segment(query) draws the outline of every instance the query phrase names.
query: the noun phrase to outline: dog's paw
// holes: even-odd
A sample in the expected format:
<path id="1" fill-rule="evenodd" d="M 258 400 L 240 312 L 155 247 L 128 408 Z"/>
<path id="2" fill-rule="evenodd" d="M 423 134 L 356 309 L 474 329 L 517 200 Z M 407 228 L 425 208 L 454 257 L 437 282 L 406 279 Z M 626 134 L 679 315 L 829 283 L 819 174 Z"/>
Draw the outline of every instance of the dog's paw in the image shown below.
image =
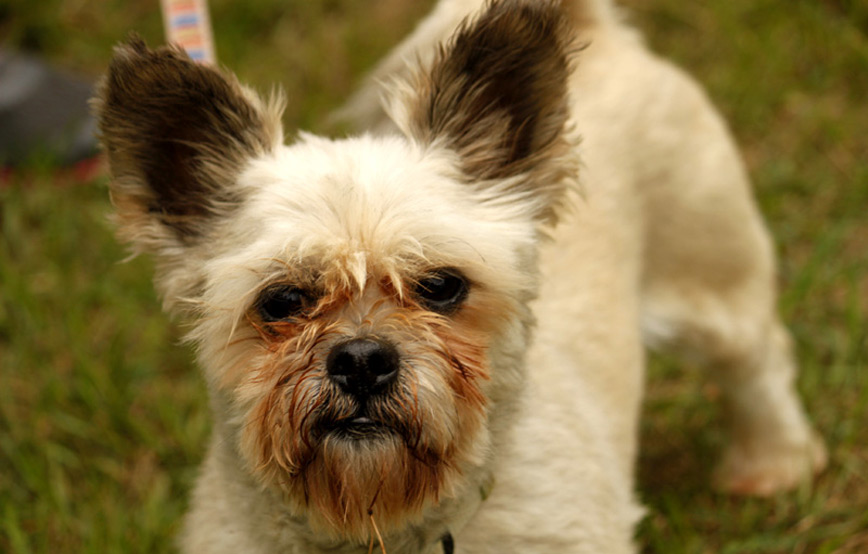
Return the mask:
<path id="1" fill-rule="evenodd" d="M 805 444 L 793 445 L 774 445 L 761 448 L 745 448 L 741 445 L 733 444 L 728 450 L 713 476 L 713 485 L 717 490 L 729 494 L 766 497 L 795 488 L 819 473 L 826 467 L 828 459 L 826 449 L 821 438 L 813 433 Z"/>

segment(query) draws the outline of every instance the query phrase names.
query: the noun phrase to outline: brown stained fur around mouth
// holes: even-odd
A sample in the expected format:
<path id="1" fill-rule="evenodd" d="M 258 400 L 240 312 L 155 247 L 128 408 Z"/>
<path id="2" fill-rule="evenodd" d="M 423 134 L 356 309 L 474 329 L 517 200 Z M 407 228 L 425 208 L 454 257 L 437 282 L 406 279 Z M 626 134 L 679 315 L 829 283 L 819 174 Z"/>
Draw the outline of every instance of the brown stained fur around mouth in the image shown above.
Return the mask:
<path id="1" fill-rule="evenodd" d="M 268 360 L 262 368 L 251 373 L 242 386 L 256 388 L 258 400 L 250 410 L 243 433 L 244 451 L 255 454 L 248 462 L 262 481 L 282 488 L 299 510 L 307 513 L 313 525 L 325 531 L 362 540 L 370 537 L 370 509 L 375 513 L 378 526 L 383 533 L 418 517 L 424 507 L 436 502 L 458 482 L 485 416 L 486 397 L 479 386 L 489 378 L 483 335 L 461 327 L 459 323 L 415 307 L 396 307 L 391 317 L 399 319 L 399 325 L 382 325 L 385 333 L 402 333 L 393 339 L 405 350 L 400 380 L 389 394 L 369 400 L 365 414 L 385 427 L 385 431 L 373 433 L 367 438 L 341 436 L 335 429 L 336 423 L 357 416 L 359 404 L 328 379 L 324 366 L 329 346 L 346 338 L 339 323 L 321 315 L 317 319 L 266 324 L 255 322 L 262 341 L 268 351 Z M 450 392 L 451 407 L 439 406 L 419 391 L 417 371 L 424 371 Z M 425 417 L 428 412 L 441 417 Z"/>

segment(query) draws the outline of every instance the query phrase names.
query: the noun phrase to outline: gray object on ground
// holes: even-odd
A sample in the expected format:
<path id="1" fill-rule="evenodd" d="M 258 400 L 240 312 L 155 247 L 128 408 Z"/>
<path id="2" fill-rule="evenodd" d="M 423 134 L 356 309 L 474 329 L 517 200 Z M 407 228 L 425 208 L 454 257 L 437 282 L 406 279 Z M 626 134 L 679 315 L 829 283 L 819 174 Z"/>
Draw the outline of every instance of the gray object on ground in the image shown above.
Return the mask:
<path id="1" fill-rule="evenodd" d="M 92 92 L 92 84 L 82 79 L 53 69 L 35 57 L 0 50 L 0 166 L 19 166 L 38 157 L 64 165 L 72 164 L 96 154 L 95 124 L 89 113 L 88 102 Z"/>

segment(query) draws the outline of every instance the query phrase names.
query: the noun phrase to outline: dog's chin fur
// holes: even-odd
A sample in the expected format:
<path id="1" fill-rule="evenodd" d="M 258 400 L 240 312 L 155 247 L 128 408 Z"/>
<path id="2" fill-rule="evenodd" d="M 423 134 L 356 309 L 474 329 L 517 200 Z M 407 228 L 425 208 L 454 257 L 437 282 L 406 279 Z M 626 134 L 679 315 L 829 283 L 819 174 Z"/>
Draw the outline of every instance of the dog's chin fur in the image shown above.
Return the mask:
<path id="1" fill-rule="evenodd" d="M 371 101 L 370 86 L 350 104 L 349 113 L 393 134 L 330 140 L 304 134 L 284 146 L 279 96 L 266 101 L 218 69 L 194 64 L 176 47 L 150 50 L 137 37 L 118 47 L 94 106 L 112 171 L 111 191 L 121 238 L 157 260 L 156 284 L 168 311 L 186 318 L 212 400 L 215 432 L 183 540 L 187 553 L 360 552 L 382 536 L 391 554 L 431 552 L 445 533 L 460 531 L 465 552 L 503 552 L 521 546 L 536 552 L 632 552 L 632 527 L 639 514 L 630 492 L 642 366 L 638 326 L 641 288 L 651 337 L 677 342 L 679 333 L 709 353 L 709 363 L 723 374 L 740 435 L 725 470 L 731 488 L 781 490 L 822 465 L 822 447 L 812 436 L 794 394 L 785 332 L 774 316 L 770 252 L 727 135 L 699 93 L 646 54 L 604 0 L 447 1 L 381 69 L 380 76 L 392 82 L 386 111 Z M 353 340 L 388 349 L 388 386 L 352 389 L 330 359 Z M 601 178 L 565 231 L 555 228 L 577 188 L 578 147 L 570 119 L 576 111 L 592 133 L 589 154 Z M 577 42 L 568 18 L 584 29 L 608 25 L 589 50 L 624 52 L 610 80 L 599 55 L 588 72 L 601 80 L 599 91 L 573 73 Z M 680 114 L 681 102 L 634 100 L 634 74 L 652 94 L 658 81 L 670 84 L 697 123 L 683 123 L 690 117 L 654 115 L 667 125 L 678 120 L 686 132 L 657 135 L 633 127 L 664 108 Z M 675 170 L 673 138 L 695 133 L 712 154 Z M 733 261 L 721 264 L 697 229 L 697 220 Z M 429 287 L 445 274 L 456 289 L 440 298 Z M 589 109 L 569 98 L 569 87 L 589 88 Z M 423 61 L 411 70 L 394 61 L 418 50 Z M 492 499 L 479 510 L 493 477 L 498 484 Z M 538 312 L 543 343 L 530 340 Z M 702 183 L 679 203 L 678 190 Z M 538 300 L 541 266 L 548 284 Z M 634 183 L 650 175 L 647 191 Z M 558 245 L 540 250 L 553 235 Z"/>

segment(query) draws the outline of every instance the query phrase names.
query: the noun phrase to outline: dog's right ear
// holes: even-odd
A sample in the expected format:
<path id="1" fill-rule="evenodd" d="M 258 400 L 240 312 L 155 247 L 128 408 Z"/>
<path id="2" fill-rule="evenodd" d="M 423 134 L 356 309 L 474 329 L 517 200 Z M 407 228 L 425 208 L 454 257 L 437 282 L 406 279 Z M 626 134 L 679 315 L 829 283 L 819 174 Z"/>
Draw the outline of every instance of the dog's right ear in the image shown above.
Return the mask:
<path id="1" fill-rule="evenodd" d="M 112 176 L 111 191 L 122 238 L 133 244 L 135 250 L 167 255 L 180 253 L 208 233 L 214 220 L 232 211 L 244 198 L 235 182 L 246 161 L 275 149 L 283 141 L 280 120 L 281 102 L 266 103 L 232 77 L 210 67 L 194 63 L 178 48 L 170 46 L 150 51 L 141 39 L 134 37 L 116 48 L 107 74 L 101 82 L 94 104 L 102 143 L 108 156 Z"/>
<path id="2" fill-rule="evenodd" d="M 555 221 L 570 180 L 574 180 L 577 170 L 574 138 L 570 132 L 569 119 L 568 81 L 575 52 L 575 33 L 558 0 L 488 0 L 480 14 L 462 24 L 452 38 L 443 45 L 430 65 L 423 68 L 407 81 L 396 83 L 389 113 L 405 134 L 424 144 L 442 145 L 458 154 L 461 170 L 471 184 L 480 185 L 511 182 L 515 198 L 530 199 L 529 206 L 537 220 Z"/>

